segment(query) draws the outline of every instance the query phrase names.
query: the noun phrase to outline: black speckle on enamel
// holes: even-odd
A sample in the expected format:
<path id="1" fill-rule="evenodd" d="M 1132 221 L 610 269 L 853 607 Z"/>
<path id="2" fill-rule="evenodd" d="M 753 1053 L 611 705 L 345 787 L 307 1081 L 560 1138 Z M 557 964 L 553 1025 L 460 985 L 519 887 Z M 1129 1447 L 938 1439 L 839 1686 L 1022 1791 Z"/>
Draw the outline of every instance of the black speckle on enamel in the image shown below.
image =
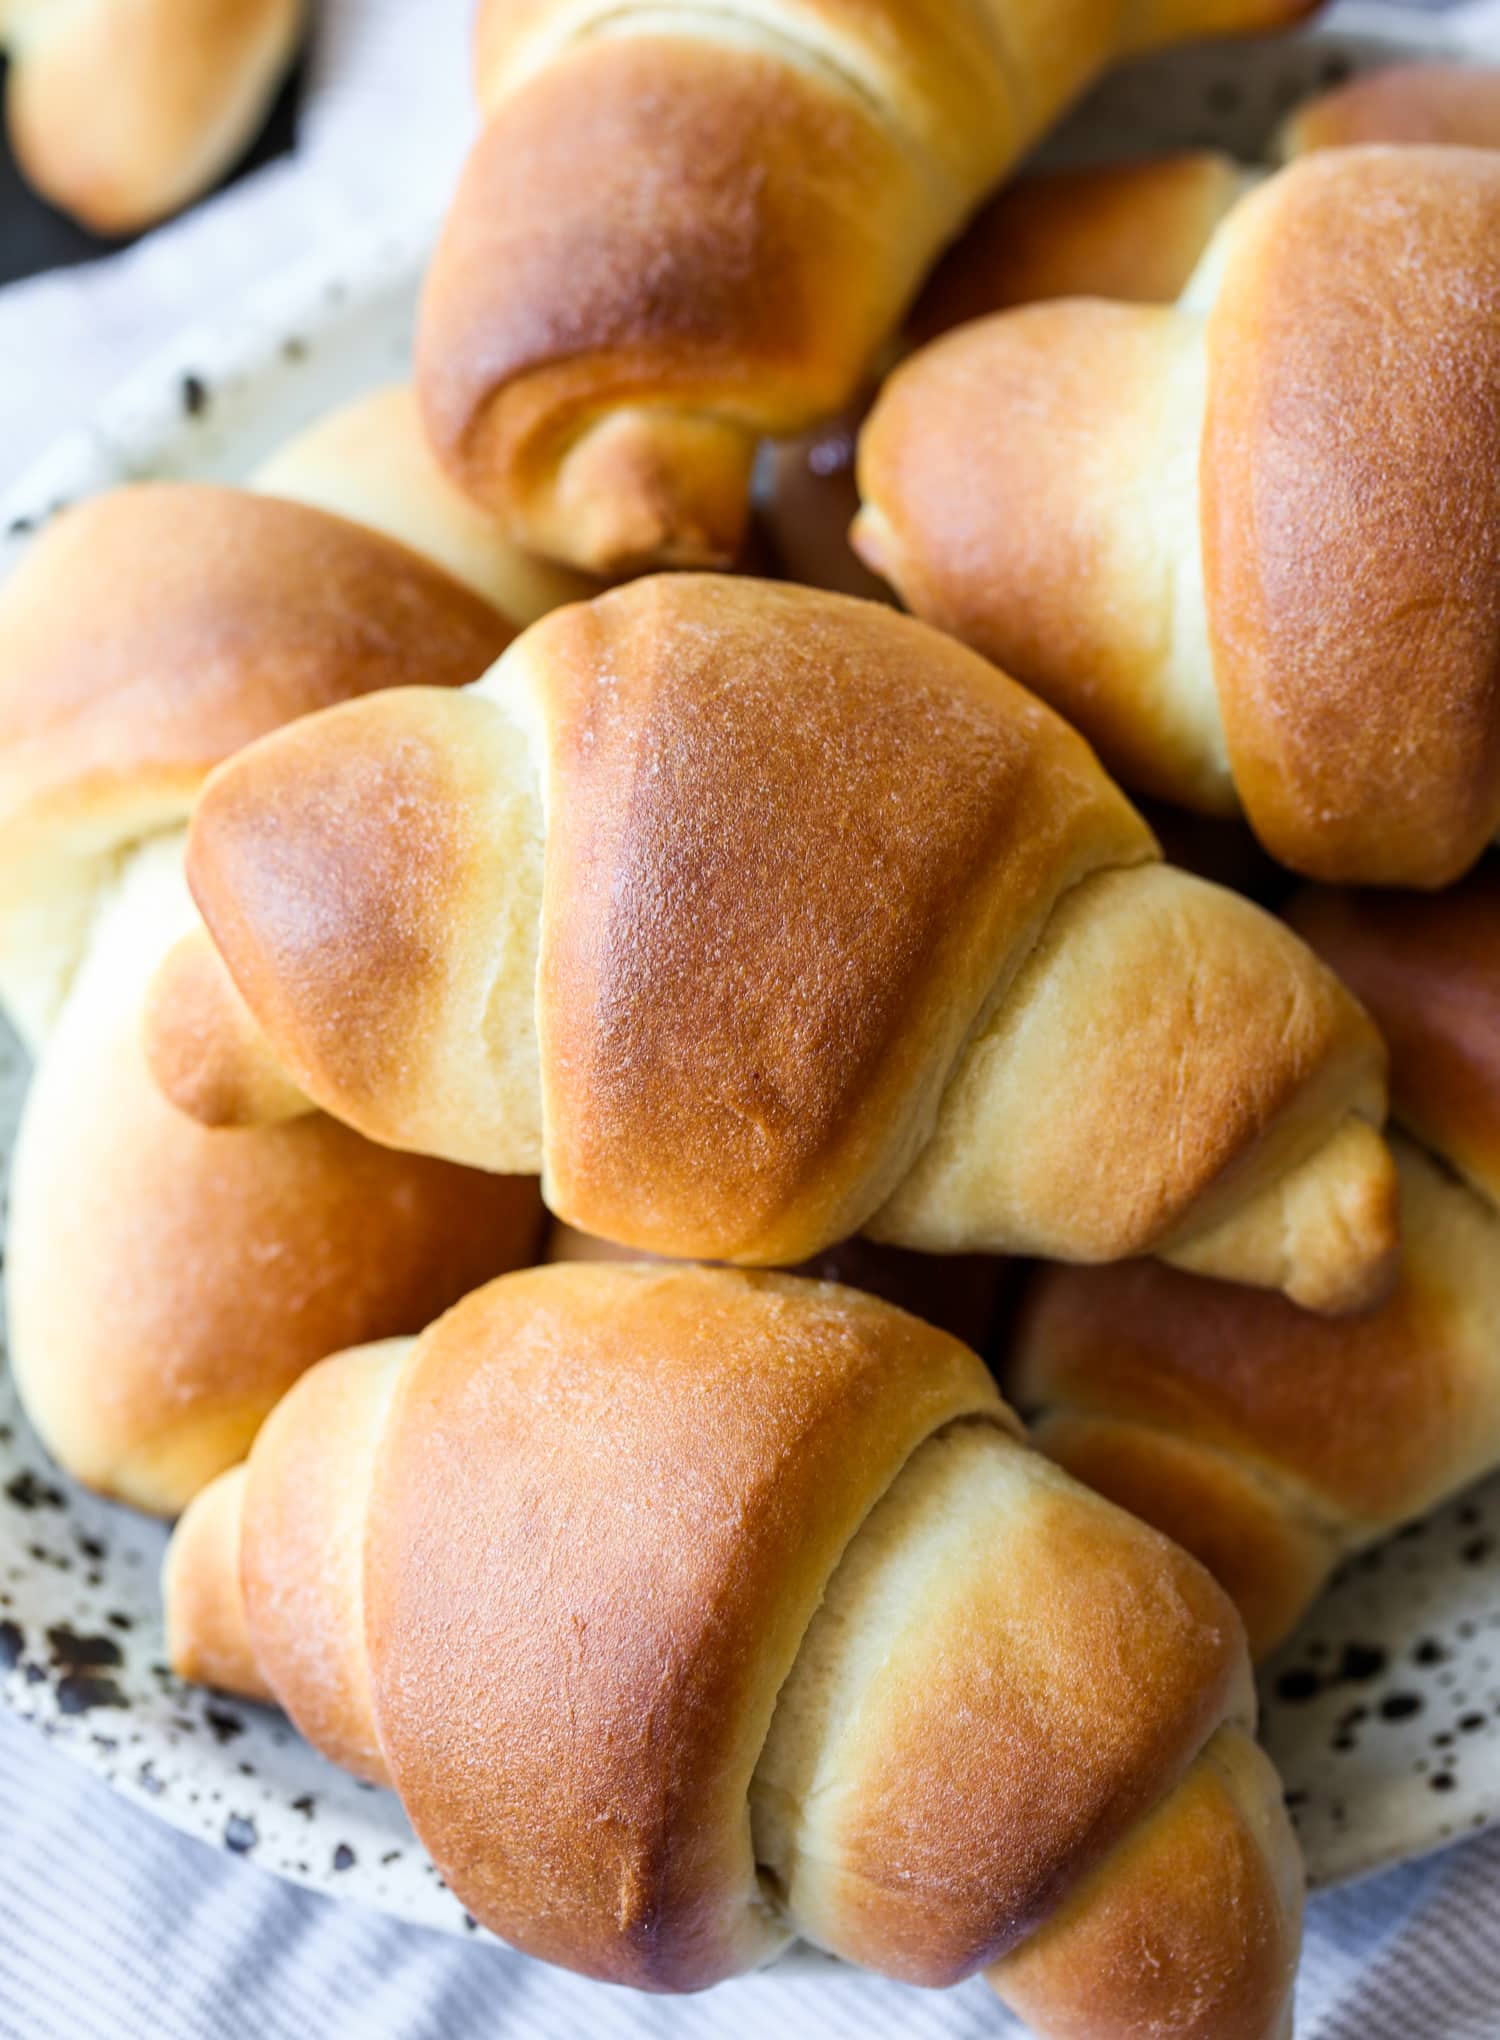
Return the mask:
<path id="1" fill-rule="evenodd" d="M 80 1672 L 65 1674 L 57 1683 L 56 1689 L 59 1711 L 66 1716 L 86 1713 L 96 1708 L 123 1708 L 129 1705 L 127 1697 L 113 1680 Z"/>
<path id="2" fill-rule="evenodd" d="M 24 1469 L 11 1478 L 3 1490 L 6 1499 L 14 1506 L 27 1510 L 42 1508 L 60 1509 L 66 1506 L 66 1498 L 59 1488 L 42 1480 L 31 1469 Z"/>
<path id="3" fill-rule="evenodd" d="M 205 1708 L 205 1719 L 217 1742 L 222 1746 L 244 1733 L 245 1725 L 241 1718 L 227 1709 L 211 1706 Z"/>
<path id="4" fill-rule="evenodd" d="M 1388 1696 L 1380 1702 L 1379 1711 L 1381 1718 L 1389 1722 L 1397 1722 L 1413 1718 L 1422 1711 L 1425 1703 L 1421 1695 L 1407 1692 L 1397 1692 Z"/>
<path id="5" fill-rule="evenodd" d="M 1345 1646 L 1336 1676 L 1339 1682 L 1364 1682 L 1375 1678 L 1385 1671 L 1388 1663 L 1387 1653 L 1379 1647 L 1355 1643 Z"/>
<path id="6" fill-rule="evenodd" d="M 119 1667 L 123 1661 L 121 1647 L 112 1637 L 101 1635 L 81 1636 L 65 1624 L 47 1629 L 46 1636 L 53 1664 L 69 1670 L 84 1668 Z"/>
<path id="7" fill-rule="evenodd" d="M 1315 1698 L 1321 1689 L 1321 1680 L 1315 1671 L 1305 1668 L 1291 1670 L 1281 1675 L 1277 1682 L 1276 1693 L 1279 1700 L 1289 1704 L 1300 1704 Z"/>

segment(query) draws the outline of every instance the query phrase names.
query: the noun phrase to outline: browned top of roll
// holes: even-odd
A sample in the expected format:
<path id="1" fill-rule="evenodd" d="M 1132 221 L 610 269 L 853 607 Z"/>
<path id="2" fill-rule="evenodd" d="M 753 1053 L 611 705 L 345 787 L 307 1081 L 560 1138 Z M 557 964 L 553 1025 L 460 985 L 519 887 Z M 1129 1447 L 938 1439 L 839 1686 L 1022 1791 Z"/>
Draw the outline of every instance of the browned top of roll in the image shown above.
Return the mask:
<path id="1" fill-rule="evenodd" d="M 852 90 L 831 88 L 828 76 L 735 41 L 665 35 L 584 40 L 525 82 L 481 135 L 468 161 L 425 289 L 416 376 L 429 437 L 457 481 L 526 534 L 533 492 L 551 487 L 571 441 L 615 406 L 675 405 L 771 432 L 796 429 L 845 400 L 873 342 L 900 314 L 910 243 L 931 247 L 954 210 L 945 192 Z M 570 553 L 598 554 L 583 563 L 610 572 L 656 557 L 729 559 L 740 531 L 694 526 L 713 505 L 696 501 L 687 480 L 630 438 L 616 465 L 593 469 L 595 487 L 618 502 L 608 519 L 594 500 L 578 506 L 591 535 L 567 534 Z"/>
<path id="2" fill-rule="evenodd" d="M 979 213 L 929 277 L 908 321 L 908 338 L 919 345 L 962 323 L 1024 303 L 1082 295 L 1127 302 L 1170 303 L 1180 295 L 1215 228 L 1243 189 L 1245 174 L 1231 158 L 1216 151 L 1196 151 L 1134 163 L 1072 168 L 1027 177 L 1005 187 Z"/>
<path id="3" fill-rule="evenodd" d="M 533 669 L 543 675 L 551 752 L 539 1013 L 551 1204 L 574 1224 L 641 1246 L 791 1264 L 860 1228 L 901 1178 L 927 1131 L 952 1062 L 986 1000 L 1065 887 L 1101 864 L 1137 862 L 1153 853 L 1149 833 L 1068 726 L 979 658 L 923 625 L 849 598 L 744 581 L 662 576 L 544 619 L 527 638 Z"/>
<path id="4" fill-rule="evenodd" d="M 198 804 L 186 862 L 196 903 L 237 984 L 292 1071 L 345 1120 L 372 1138 L 397 1144 L 426 1073 L 421 1051 L 431 1042 L 446 991 L 488 965 L 493 893 L 512 875 L 495 854 L 492 793 L 503 777 L 496 754 L 515 742 L 514 730 L 472 693 L 409 689 L 292 724 L 215 775 Z M 150 1052 L 157 1075 L 181 1078 L 192 1067 L 183 1011 L 164 1008 L 151 1015 Z"/>
<path id="5" fill-rule="evenodd" d="M 1279 146 L 1288 158 L 1321 149 L 1372 143 L 1447 145 L 1500 149 L 1500 70 L 1469 65 L 1421 64 L 1394 65 L 1352 80 L 1297 109 L 1283 127 Z"/>
<path id="6" fill-rule="evenodd" d="M 1461 885 L 1434 899 L 1414 899 L 1398 894 L 1306 890 L 1293 902 L 1287 917 L 1366 1005 L 1391 1048 L 1392 1114 L 1500 1206 L 1500 869 L 1492 859 Z"/>
<path id="7" fill-rule="evenodd" d="M 1500 827 L 1500 156 L 1465 150 L 1365 149 L 1320 154 L 1285 171 L 1244 208 L 1210 327 L 1209 394 L 1202 459 L 1204 563 L 1216 676 L 1236 783 L 1257 833 L 1278 858 L 1313 877 L 1440 886 L 1462 874 Z"/>
<path id="8" fill-rule="evenodd" d="M 608 40 L 610 60 L 635 67 L 635 42 L 646 42 L 650 66 L 660 79 L 697 47 L 712 57 L 729 52 L 724 78 L 756 48 L 775 63 L 792 86 L 809 74 L 828 114 L 844 99 L 863 103 L 863 117 L 915 140 L 919 137 L 949 160 L 987 160 L 1004 147 L 1011 130 L 1005 116 L 1012 97 L 1025 99 L 1031 122 L 1096 68 L 1107 47 L 1117 41 L 1117 0 L 1070 0 L 1068 31 L 1058 34 L 1050 21 L 1038 34 L 1024 8 L 999 39 L 981 12 L 943 0 L 790 0 L 772 22 L 734 6 L 713 17 L 667 7 L 638 38 L 627 15 L 624 34 L 605 38 L 589 31 L 622 24 L 610 0 L 569 9 L 565 61 L 579 44 Z M 474 27 L 474 78 L 480 106 L 491 117 L 533 73 L 539 46 L 557 69 L 558 0 L 479 0 Z M 738 101 L 730 95 L 702 109 L 702 138 L 764 148 L 774 138 L 740 127 Z M 1016 68 L 1037 73 L 1031 91 L 1016 93 Z M 663 109 L 659 98 L 641 110 L 647 123 Z M 741 27 L 740 37 L 714 33 L 721 22 Z"/>
<path id="9" fill-rule="evenodd" d="M 1103 1863 L 1048 1926 L 988 1976 L 1001 1998 L 1039 2033 L 1065 2040 L 1100 2040 L 1100 2036 L 1171 2036 L 1171 2040 L 1288 2040 L 1301 1927 L 1301 1865 L 1283 1806 L 1282 1785 L 1265 1754 L 1245 1735 L 1230 1729 L 1216 1737 L 1180 1788 Z"/>
<path id="10" fill-rule="evenodd" d="M 608 1979 L 657 1989 L 704 1986 L 769 1952 L 780 1934 L 756 1887 L 746 1795 L 779 1689 L 841 1550 L 918 1443 L 955 1417 L 1010 1421 L 980 1361 L 957 1342 L 856 1292 L 711 1269 L 592 1265 L 526 1272 L 480 1290 L 429 1332 L 402 1376 L 386 1431 L 366 1552 L 365 1603 L 377 1724 L 394 1781 L 424 1845 L 479 1918 L 522 1949 Z"/>
<path id="11" fill-rule="evenodd" d="M 1006 1388 L 1023 1412 L 1059 1408 L 1160 1429 L 1268 1468 L 1315 1499 L 1315 1507 L 1382 1526 L 1410 1514 L 1410 1497 L 1432 1494 L 1455 1457 L 1454 1413 L 1467 1407 L 1466 1353 L 1450 1354 L 1433 1329 L 1443 1322 L 1444 1295 L 1409 1258 L 1391 1300 L 1367 1315 L 1333 1321 L 1299 1309 L 1279 1296 L 1203 1279 L 1143 1261 L 1086 1269 L 1043 1268 L 1028 1289 L 1014 1337 L 1018 1360 Z"/>
<path id="12" fill-rule="evenodd" d="M 403 547 L 324 512 L 242 491 L 193 484 L 155 483 L 119 489 L 65 512 L 38 540 L 0 596 L 5 659 L 0 701 L 0 829 L 83 810 L 92 819 L 154 803 L 187 805 L 206 771 L 258 735 L 333 702 L 409 680 L 449 687 L 473 680 L 497 657 L 513 632 L 487 604 Z"/>
<path id="13" fill-rule="evenodd" d="M 972 1425 L 923 1446 L 872 1514 L 832 1585 L 780 1705 L 794 1705 L 806 1680 L 822 1674 L 848 1710 L 830 1753 L 801 1779 L 802 1842 L 811 1855 L 837 1858 L 843 1894 L 837 1951 L 881 1972 L 928 1985 L 954 1984 L 1036 1932 L 1178 1779 L 1228 1712 L 1248 1707 L 1243 1629 L 1222 1591 L 1185 1551 L 1072 1481 L 1034 1453 L 1006 1450 Z M 882 1595 L 879 1577 L 885 1555 L 902 1585 Z M 848 1666 L 862 1675 L 856 1702 Z"/>

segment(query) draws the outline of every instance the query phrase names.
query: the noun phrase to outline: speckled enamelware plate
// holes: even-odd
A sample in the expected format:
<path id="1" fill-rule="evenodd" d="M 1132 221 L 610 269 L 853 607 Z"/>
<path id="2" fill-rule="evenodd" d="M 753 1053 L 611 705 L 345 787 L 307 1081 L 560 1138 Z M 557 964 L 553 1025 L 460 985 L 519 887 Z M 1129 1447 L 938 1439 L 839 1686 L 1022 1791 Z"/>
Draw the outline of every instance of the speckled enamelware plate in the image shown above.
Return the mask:
<path id="1" fill-rule="evenodd" d="M 431 1868 L 392 1798 L 349 1780 L 308 1750 L 277 1716 L 182 1687 L 165 1669 L 157 1583 L 164 1528 L 87 1496 L 54 1471 L 18 1411 L 7 1377 L 0 1377 L 0 1698 L 60 1747 L 176 1826 L 307 1884 L 454 1932 L 473 1928 Z M 1330 1883 L 1431 1849 L 1500 1818 L 1500 1479 L 1355 1564 L 1263 1679 L 1266 1737 L 1284 1775 L 1315 1880 Z M 0 571 L 55 507 L 126 479 L 155 474 L 227 479 L 245 475 L 272 446 L 339 401 L 405 372 L 425 231 L 373 236 L 242 308 L 231 327 L 194 334 L 110 399 L 92 425 L 58 445 L 0 511 Z M 1180 55 L 1115 79 L 1048 152 L 1078 158 L 1215 142 L 1252 157 L 1286 106 L 1334 78 L 1402 51 L 1440 55 L 1462 46 L 1459 30 L 1371 9 L 1346 9 L 1336 33 Z M 26 1075 L 19 1050 L 0 1034 L 0 1142 L 7 1154 Z"/>

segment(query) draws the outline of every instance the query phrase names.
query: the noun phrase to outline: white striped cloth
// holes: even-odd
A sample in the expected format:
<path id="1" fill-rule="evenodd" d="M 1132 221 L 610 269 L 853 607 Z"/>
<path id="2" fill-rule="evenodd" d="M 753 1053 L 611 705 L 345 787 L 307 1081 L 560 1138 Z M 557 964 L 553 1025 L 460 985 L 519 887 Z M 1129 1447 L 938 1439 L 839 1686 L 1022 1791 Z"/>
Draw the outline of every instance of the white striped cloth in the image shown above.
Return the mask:
<path id="1" fill-rule="evenodd" d="M 0 2040 L 72 2040 L 107 2032 L 123 2040 L 491 2040 L 735 2040 L 778 2027 L 799 2040 L 978 2040 L 1015 2030 L 982 1984 L 934 1997 L 847 1972 L 802 1981 L 791 2019 L 784 1987 L 751 1978 L 685 2003 L 633 1998 L 491 1949 L 399 1926 L 359 1907 L 314 1896 L 181 1836 L 70 1765 L 30 1730 L 0 1716 Z M 222 312 L 244 288 L 355 221 L 442 197 L 468 133 L 463 24 L 472 0 L 323 0 L 299 151 L 117 260 L 0 292 L 0 437 L 12 475 L 126 370 L 205 311 Z M 1496 2040 L 1500 2033 L 1500 1833 L 1312 1905 L 1299 2008 L 1301 2040 Z"/>
<path id="2" fill-rule="evenodd" d="M 798 1980 L 795 2018 L 789 2018 L 786 1987 L 749 1977 L 693 1999 L 666 2002 L 594 1985 L 500 1950 L 398 1925 L 358 1906 L 305 1893 L 250 1865 L 180 1836 L 48 1748 L 32 1730 L 0 1718 L 0 2040 L 71 2040 L 108 2032 L 122 2040 L 490 2040 L 732 2040 L 779 2029 L 797 2040 L 997 2040 L 1018 2030 L 982 1983 L 931 1995 L 842 1970 Z M 1500 1833 L 1312 1902 L 1298 2013 L 1298 2040 L 1495 2040 L 1500 2033 Z"/>

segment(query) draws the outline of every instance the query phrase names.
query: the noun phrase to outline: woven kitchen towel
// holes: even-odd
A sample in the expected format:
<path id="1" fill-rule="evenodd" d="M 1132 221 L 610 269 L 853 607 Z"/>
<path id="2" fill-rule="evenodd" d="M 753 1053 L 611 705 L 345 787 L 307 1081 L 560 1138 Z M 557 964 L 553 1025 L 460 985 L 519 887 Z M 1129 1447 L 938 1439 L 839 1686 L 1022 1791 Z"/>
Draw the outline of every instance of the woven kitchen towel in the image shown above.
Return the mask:
<path id="1" fill-rule="evenodd" d="M 777 2029 L 791 2040 L 975 2040 L 1016 2030 L 982 1984 L 934 1997 L 834 1969 L 800 1981 L 791 2012 L 783 1984 L 752 1978 L 683 2004 L 631 1997 L 548 1970 L 491 1945 L 466 1944 L 299 1891 L 241 1861 L 184 1838 L 54 1754 L 35 1732 L 0 1716 L 0 2040 L 247 2040 L 739 2040 Z M 471 0 L 323 0 L 296 157 L 273 165 L 121 257 L 0 292 L 0 428 L 12 476 L 59 431 L 79 421 L 112 382 L 199 317 L 224 313 L 243 290 L 359 221 L 426 203 L 436 212 L 469 132 L 463 31 Z M 1500 2040 L 1500 1833 L 1313 1903 L 1299 2008 L 1300 2040 Z"/>
<path id="2" fill-rule="evenodd" d="M 755 2040 L 772 2031 L 799 2040 L 1007 2040 L 1019 2031 L 982 1984 L 930 1995 L 834 1968 L 799 1981 L 791 2004 L 786 1983 L 750 1977 L 684 2002 L 636 1997 L 544 1968 L 490 1944 L 465 1943 L 294 1889 L 253 1866 L 182 1838 L 48 1749 L 33 1730 L 0 1718 L 0 2040 L 71 2040 L 108 2033 L 118 2040 L 574 2040 Z M 1312 1903 L 1297 2022 L 1299 2040 L 1495 2040 L 1500 2033 L 1500 1833 Z"/>

